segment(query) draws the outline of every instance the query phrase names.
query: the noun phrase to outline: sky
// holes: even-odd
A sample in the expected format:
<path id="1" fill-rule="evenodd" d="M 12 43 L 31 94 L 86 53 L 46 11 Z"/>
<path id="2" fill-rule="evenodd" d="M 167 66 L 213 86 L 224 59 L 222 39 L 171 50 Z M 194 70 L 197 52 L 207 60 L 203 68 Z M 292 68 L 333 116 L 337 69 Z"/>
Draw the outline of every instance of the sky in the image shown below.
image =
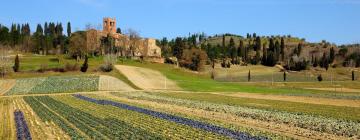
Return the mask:
<path id="1" fill-rule="evenodd" d="M 259 35 L 290 35 L 306 39 L 311 42 L 318 42 L 325 40 L 339 45 L 343 44 L 360 43 L 360 0 L 126 0 L 22 0 L 1 0 L 0 11 L 0 24 L 8 26 L 14 23 L 29 23 L 33 32 L 38 23 L 44 24 L 44 22 L 62 22 L 64 27 L 69 20 L 71 22 L 73 30 L 84 30 L 87 24 L 97 26 L 102 23 L 103 17 L 112 17 L 117 19 L 117 26 L 124 31 L 131 29 L 138 31 L 142 37 L 161 38 L 163 37 L 172 38 L 179 36 L 186 36 L 190 33 L 198 33 L 203 32 L 209 35 L 228 33 L 238 34 L 244 36 L 248 33 L 256 33 Z"/>

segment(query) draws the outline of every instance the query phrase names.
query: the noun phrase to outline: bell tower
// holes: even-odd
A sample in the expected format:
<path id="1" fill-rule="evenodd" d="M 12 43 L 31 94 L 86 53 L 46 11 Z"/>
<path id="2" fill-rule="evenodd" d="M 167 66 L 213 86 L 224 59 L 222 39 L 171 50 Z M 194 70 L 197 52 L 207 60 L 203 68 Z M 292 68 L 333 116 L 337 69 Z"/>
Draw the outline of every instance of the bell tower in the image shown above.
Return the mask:
<path id="1" fill-rule="evenodd" d="M 116 20 L 115 18 L 111 18 L 105 17 L 107 18 L 103 18 L 103 32 L 109 33 L 113 34 L 111 33 L 116 33 Z"/>

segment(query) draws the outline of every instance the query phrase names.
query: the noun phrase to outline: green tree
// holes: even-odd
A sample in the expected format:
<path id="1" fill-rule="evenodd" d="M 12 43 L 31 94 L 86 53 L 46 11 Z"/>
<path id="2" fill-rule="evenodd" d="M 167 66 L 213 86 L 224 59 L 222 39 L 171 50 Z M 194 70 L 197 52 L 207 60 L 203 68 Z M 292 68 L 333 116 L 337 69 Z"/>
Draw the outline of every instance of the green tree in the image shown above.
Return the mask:
<path id="1" fill-rule="evenodd" d="M 70 37 L 72 32 L 71 31 L 71 23 L 69 21 L 67 24 L 67 36 Z"/>
<path id="2" fill-rule="evenodd" d="M 267 64 L 267 49 L 265 45 L 263 47 L 263 53 L 262 60 L 262 64 L 265 65 Z"/>
<path id="3" fill-rule="evenodd" d="M 261 38 L 260 37 L 256 37 L 256 39 L 254 47 L 254 51 L 259 51 L 261 48 L 262 43 L 261 42 Z"/>
<path id="4" fill-rule="evenodd" d="M 86 72 L 88 68 L 88 58 L 89 57 L 85 56 L 85 60 L 83 64 L 84 65 L 82 65 L 80 70 L 82 71 L 80 72 Z"/>
<path id="5" fill-rule="evenodd" d="M 116 33 L 122 34 L 121 28 L 117 28 L 116 31 Z"/>
<path id="6" fill-rule="evenodd" d="M 175 56 L 178 60 L 181 59 L 183 52 L 184 48 L 185 50 L 185 45 L 182 39 L 183 38 L 178 37 L 175 39 L 175 43 L 173 49 L 173 56 Z"/>
<path id="7" fill-rule="evenodd" d="M 335 51 L 333 47 L 331 47 L 330 50 L 329 63 L 333 63 L 335 59 Z"/>
<path id="8" fill-rule="evenodd" d="M 284 59 L 285 55 L 285 43 L 284 38 L 281 38 L 281 45 L 280 43 L 281 52 L 280 50 L 281 56 L 281 60 L 284 60 L 285 58 Z"/>
<path id="9" fill-rule="evenodd" d="M 14 72 L 18 72 L 19 70 L 20 64 L 19 60 L 19 56 L 17 54 L 15 58 L 15 63 L 13 67 Z"/>
<path id="10" fill-rule="evenodd" d="M 355 73 L 356 72 L 352 71 L 352 81 L 355 81 Z"/>
<path id="11" fill-rule="evenodd" d="M 10 33 L 11 37 L 11 44 L 14 48 L 15 46 L 15 45 L 19 44 L 20 40 L 20 27 L 16 27 L 18 26 L 16 24 L 12 24 Z"/>
<path id="12" fill-rule="evenodd" d="M 317 78 L 318 80 L 320 83 L 323 79 L 321 74 L 320 75 L 319 74 Z"/>
<path id="13" fill-rule="evenodd" d="M 244 43 L 242 39 L 240 39 L 239 46 L 237 49 L 238 52 L 237 53 L 238 57 L 243 57 L 243 53 Z"/>
<path id="14" fill-rule="evenodd" d="M 12 41 L 9 41 L 12 39 L 10 39 L 11 37 L 9 31 L 9 29 L 7 27 L 0 25 L 0 44 L 8 44 Z"/>

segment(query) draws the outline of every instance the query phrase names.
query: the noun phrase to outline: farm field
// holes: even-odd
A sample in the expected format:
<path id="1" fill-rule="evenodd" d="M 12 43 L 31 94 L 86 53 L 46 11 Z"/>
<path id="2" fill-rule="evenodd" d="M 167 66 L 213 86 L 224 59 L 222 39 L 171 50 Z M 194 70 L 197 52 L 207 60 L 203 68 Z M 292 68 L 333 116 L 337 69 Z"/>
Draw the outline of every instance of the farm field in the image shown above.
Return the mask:
<path id="1" fill-rule="evenodd" d="M 116 72 L 106 74 L 91 72 L 86 74 L 76 73 L 70 76 L 67 72 L 63 75 L 50 75 L 23 77 L 11 79 L 0 80 L 1 93 L 0 100 L 1 117 L 0 138 L 5 139 L 16 139 L 19 125 L 27 129 L 33 139 L 171 139 L 360 139 L 360 95 L 358 91 L 358 82 L 339 81 L 335 83 L 345 86 L 337 89 L 331 82 L 248 82 L 223 82 L 211 79 L 207 73 L 196 73 L 169 65 L 124 60 L 118 63 Z M 26 123 L 26 127 L 22 123 L 18 124 L 19 112 L 23 113 L 23 119 Z M 268 72 L 272 73 L 278 68 L 271 68 Z M 164 88 L 166 80 L 169 88 Z M 258 67 L 259 72 L 265 67 Z M 27 137 L 24 131 L 22 136 Z"/>
<path id="2" fill-rule="evenodd" d="M 23 111 L 33 139 L 46 138 L 76 139 L 80 138 L 91 139 L 112 139 L 116 138 L 127 139 L 172 139 L 176 138 L 183 139 L 201 138 L 212 139 L 232 139 L 238 136 L 244 136 L 252 138 L 286 139 L 290 138 L 303 139 L 307 138 L 316 139 L 358 139 L 360 135 L 359 112 L 359 107 L 323 105 L 285 101 L 249 99 L 240 97 L 230 98 L 226 95 L 214 95 L 207 93 L 179 92 L 159 91 L 121 91 L 117 92 L 100 92 L 89 94 L 75 94 L 67 95 L 57 94 L 16 97 L 1 97 L 1 112 L 10 116 L 2 117 L 2 137 L 14 137 L 15 132 L 13 119 L 5 119 L 14 117 L 10 114 L 17 109 Z M 198 122 L 231 132 L 235 135 L 204 129 L 200 125 L 182 124 L 169 118 L 173 117 Z M 163 114 L 173 116 L 161 118 Z M 114 106 L 117 102 L 121 106 Z"/>

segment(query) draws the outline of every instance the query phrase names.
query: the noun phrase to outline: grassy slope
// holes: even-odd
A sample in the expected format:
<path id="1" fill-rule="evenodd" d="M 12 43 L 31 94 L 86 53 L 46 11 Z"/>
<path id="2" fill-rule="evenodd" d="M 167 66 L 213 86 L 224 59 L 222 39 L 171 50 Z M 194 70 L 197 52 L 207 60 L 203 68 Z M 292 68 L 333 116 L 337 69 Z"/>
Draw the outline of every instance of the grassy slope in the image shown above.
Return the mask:
<path id="1" fill-rule="evenodd" d="M 170 79 L 176 81 L 179 86 L 185 90 L 196 91 L 208 91 L 231 92 L 247 92 L 251 93 L 276 94 L 301 94 L 330 93 L 326 91 L 310 90 L 306 89 L 296 86 L 297 87 L 289 86 L 275 86 L 263 84 L 255 83 L 245 83 L 223 82 L 218 82 L 211 79 L 209 75 L 205 74 L 200 74 L 192 72 L 179 68 L 177 68 L 172 65 L 153 63 L 148 63 L 144 62 L 142 63 L 135 61 L 130 60 L 126 60 L 119 64 L 148 68 L 160 71 L 162 73 Z M 314 82 L 315 84 L 319 82 Z"/>

